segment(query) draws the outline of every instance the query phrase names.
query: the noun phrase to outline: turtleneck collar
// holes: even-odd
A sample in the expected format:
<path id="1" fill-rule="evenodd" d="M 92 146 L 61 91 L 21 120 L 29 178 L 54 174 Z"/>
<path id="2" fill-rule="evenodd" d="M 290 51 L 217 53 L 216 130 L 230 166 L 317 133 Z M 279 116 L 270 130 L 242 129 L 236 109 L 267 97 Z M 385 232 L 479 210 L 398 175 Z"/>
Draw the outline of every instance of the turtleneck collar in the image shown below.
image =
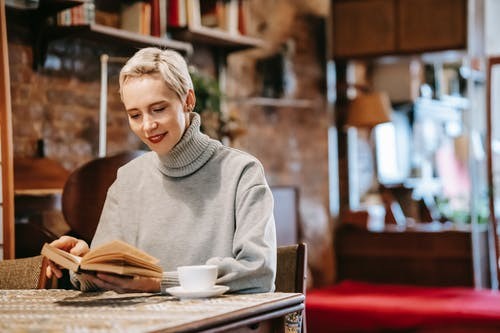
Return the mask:
<path id="1" fill-rule="evenodd" d="M 191 120 L 189 127 L 185 131 L 179 142 L 167 154 L 163 155 L 155 154 L 158 168 L 164 175 L 171 177 L 182 177 L 187 176 L 193 173 L 203 166 L 210 158 L 218 147 L 222 145 L 220 142 L 212 139 L 200 132 L 200 126 L 201 122 L 199 114 L 193 112 L 190 114 Z"/>

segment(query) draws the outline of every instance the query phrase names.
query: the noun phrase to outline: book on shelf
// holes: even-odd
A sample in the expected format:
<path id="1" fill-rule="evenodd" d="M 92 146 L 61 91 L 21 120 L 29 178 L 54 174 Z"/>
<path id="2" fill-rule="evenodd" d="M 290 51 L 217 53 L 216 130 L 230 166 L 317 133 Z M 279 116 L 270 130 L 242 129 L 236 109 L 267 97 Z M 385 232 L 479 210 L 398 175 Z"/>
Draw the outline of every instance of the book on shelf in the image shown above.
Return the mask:
<path id="1" fill-rule="evenodd" d="M 170 27 L 181 28 L 187 27 L 193 29 L 200 27 L 214 28 L 226 31 L 231 34 L 239 34 L 247 30 L 242 27 L 245 21 L 246 11 L 243 7 L 244 0 L 168 0 L 168 24 Z"/>
<path id="2" fill-rule="evenodd" d="M 106 26 L 111 27 L 118 29 L 120 28 L 120 14 L 116 12 L 112 12 L 96 9 L 95 12 L 95 23 Z"/>
<path id="3" fill-rule="evenodd" d="M 231 34 L 238 34 L 238 26 L 239 12 L 238 8 L 239 4 L 238 5 L 239 0 L 230 0 L 225 2 L 224 3 L 224 10 L 225 18 L 224 16 L 225 27 L 224 27 L 226 31 L 227 31 Z"/>
<path id="4" fill-rule="evenodd" d="M 238 30 L 241 35 L 247 35 L 247 26 L 249 14 L 251 11 L 249 7 L 248 1 L 243 0 L 239 0 L 238 3 Z"/>
<path id="5" fill-rule="evenodd" d="M 187 23 L 189 28 L 196 28 L 201 26 L 201 17 L 200 0 L 185 0 L 186 2 Z"/>
<path id="6" fill-rule="evenodd" d="M 61 11 L 57 13 L 56 17 L 57 21 L 57 25 L 63 26 L 67 26 L 84 25 L 91 24 L 95 22 L 95 6 L 93 1 L 89 1 L 81 4 L 81 5 L 66 9 Z"/>
<path id="7" fill-rule="evenodd" d="M 91 250 L 82 257 L 76 256 L 70 253 L 52 246 L 47 243 L 42 247 L 41 254 L 62 267 L 75 272 L 102 272 L 128 276 L 162 277 L 162 269 L 158 264 L 159 260 L 143 251 L 129 244 L 120 240 L 114 240 Z"/>
<path id="8" fill-rule="evenodd" d="M 239 18 L 239 0 L 186 0 L 189 1 L 200 1 L 198 8 L 200 12 L 200 21 L 202 26 L 213 28 L 217 28 L 228 32 L 232 34 L 238 34 Z"/>
<path id="9" fill-rule="evenodd" d="M 151 0 L 149 1 L 151 8 L 151 22 L 150 31 L 151 35 L 156 37 L 160 37 L 161 33 L 160 24 L 160 5 L 159 0 Z"/>
<path id="10" fill-rule="evenodd" d="M 217 0 L 202 0 L 200 3 L 200 21 L 201 25 L 207 27 L 214 28 L 218 26 L 217 5 Z"/>
<path id="11" fill-rule="evenodd" d="M 151 26 L 150 31 L 152 36 L 158 37 L 162 37 L 166 35 L 167 29 L 167 0 L 148 0 L 151 7 Z"/>
<path id="12" fill-rule="evenodd" d="M 187 26 L 187 11 L 186 4 L 187 6 L 186 0 L 168 0 L 167 7 L 167 12 L 168 14 L 167 19 L 167 23 L 169 27 L 178 28 L 183 28 Z"/>
<path id="13" fill-rule="evenodd" d="M 167 36 L 167 32 L 168 4 L 168 0 L 159 0 L 159 7 L 160 15 L 159 13 L 160 27 L 160 37 L 165 37 Z"/>
<path id="14" fill-rule="evenodd" d="M 128 31 L 145 35 L 151 35 L 151 4 L 146 2 L 138 1 L 130 4 L 123 4 L 120 13 L 120 28 Z"/>

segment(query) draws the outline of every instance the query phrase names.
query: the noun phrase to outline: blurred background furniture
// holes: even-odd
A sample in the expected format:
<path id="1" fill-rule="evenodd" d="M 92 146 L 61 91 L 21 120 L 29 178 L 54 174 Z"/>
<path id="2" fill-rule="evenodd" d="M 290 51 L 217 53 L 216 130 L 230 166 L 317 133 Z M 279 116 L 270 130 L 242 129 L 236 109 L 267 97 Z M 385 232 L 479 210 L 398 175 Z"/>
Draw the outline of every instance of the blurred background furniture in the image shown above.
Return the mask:
<path id="1" fill-rule="evenodd" d="M 274 198 L 274 214 L 276 229 L 277 245 L 279 246 L 297 244 L 300 239 L 299 203 L 299 191 L 297 187 L 293 186 L 271 186 L 271 190 Z"/>
<path id="2" fill-rule="evenodd" d="M 58 161 L 43 157 L 43 142 L 39 142 L 41 157 L 26 157 L 14 159 L 15 227 L 15 258 L 24 258 L 38 255 L 44 243 L 52 241 L 68 231 L 68 227 L 61 215 L 61 195 L 69 173 Z"/>
<path id="3" fill-rule="evenodd" d="M 56 279 L 48 279 L 45 274 L 45 272 L 47 265 L 47 259 L 40 255 L 39 256 L 19 259 L 9 259 L 0 261 L 0 289 L 42 289 L 55 288 L 57 283 Z"/>
<path id="4" fill-rule="evenodd" d="M 114 155 L 92 160 L 72 172 L 67 181 L 64 187 L 62 198 L 62 211 L 65 218 L 71 229 L 69 234 L 82 239 L 90 244 L 97 227 L 108 189 L 116 178 L 116 173 L 118 168 L 135 158 L 143 154 L 146 151 L 127 151 Z"/>
<path id="5" fill-rule="evenodd" d="M 470 229 L 455 229 L 436 222 L 430 223 L 417 224 L 412 227 L 401 228 L 396 225 L 387 225 L 381 230 L 370 230 L 346 224 L 341 225 L 336 229 L 335 242 L 337 269 L 337 277 L 339 281 L 348 280 L 383 283 L 396 283 L 429 286 L 474 286 L 474 272 L 472 256 L 472 234 Z M 482 245 L 486 247 L 487 233 L 485 227 L 478 235 L 483 239 Z M 483 269 L 487 268 L 487 252 L 485 247 L 482 251 Z M 481 274 L 484 279 L 488 279 L 489 275 L 486 271 Z"/>

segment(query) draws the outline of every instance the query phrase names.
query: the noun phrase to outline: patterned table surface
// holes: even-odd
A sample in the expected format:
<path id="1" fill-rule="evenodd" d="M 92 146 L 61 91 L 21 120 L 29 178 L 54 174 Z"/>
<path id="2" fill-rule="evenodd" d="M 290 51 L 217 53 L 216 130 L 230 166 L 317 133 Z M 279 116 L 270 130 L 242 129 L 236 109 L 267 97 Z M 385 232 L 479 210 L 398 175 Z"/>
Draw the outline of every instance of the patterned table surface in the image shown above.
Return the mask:
<path id="1" fill-rule="evenodd" d="M 184 325 L 196 322 L 234 314 L 241 314 L 248 310 L 249 314 L 259 314 L 259 307 L 270 309 L 274 304 L 278 308 L 291 304 L 302 304 L 304 295 L 292 293 L 271 293 L 236 295 L 227 294 L 218 297 L 203 299 L 186 299 L 180 300 L 174 297 L 165 295 L 141 293 L 131 294 L 119 294 L 112 292 L 83 292 L 72 290 L 48 289 L 50 290 L 0 290 L 0 332 L 147 332 L 160 330 L 175 332 Z"/>

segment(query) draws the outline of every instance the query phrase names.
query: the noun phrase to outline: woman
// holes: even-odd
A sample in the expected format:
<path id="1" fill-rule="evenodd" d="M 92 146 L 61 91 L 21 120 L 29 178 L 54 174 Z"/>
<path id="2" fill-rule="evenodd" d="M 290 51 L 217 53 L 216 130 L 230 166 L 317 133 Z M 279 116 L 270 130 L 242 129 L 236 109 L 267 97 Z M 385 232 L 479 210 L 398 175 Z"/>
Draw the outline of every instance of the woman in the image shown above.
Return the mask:
<path id="1" fill-rule="evenodd" d="M 180 265 L 213 264 L 218 265 L 219 277 L 217 283 L 229 286 L 232 292 L 264 292 L 273 290 L 276 267 L 276 245 L 272 194 L 266 182 L 262 165 L 251 155 L 225 146 L 200 132 L 200 116 L 193 112 L 196 101 L 192 83 L 185 60 L 175 51 L 146 48 L 137 52 L 121 70 L 119 79 L 121 96 L 131 129 L 152 151 L 130 162 L 118 170 L 117 179 L 109 189 L 97 229 L 91 245 L 94 247 L 115 239 L 121 239 L 157 257 L 165 272 L 162 279 L 137 277 L 133 279 L 102 273 L 92 276 L 71 275 L 75 286 L 85 289 L 78 281 L 88 281 L 101 289 L 122 292 L 157 292 L 170 286 L 170 273 Z M 82 240 L 64 236 L 51 244 L 82 257 L 90 247 Z M 61 271 L 52 262 L 46 275 L 61 277 Z"/>

